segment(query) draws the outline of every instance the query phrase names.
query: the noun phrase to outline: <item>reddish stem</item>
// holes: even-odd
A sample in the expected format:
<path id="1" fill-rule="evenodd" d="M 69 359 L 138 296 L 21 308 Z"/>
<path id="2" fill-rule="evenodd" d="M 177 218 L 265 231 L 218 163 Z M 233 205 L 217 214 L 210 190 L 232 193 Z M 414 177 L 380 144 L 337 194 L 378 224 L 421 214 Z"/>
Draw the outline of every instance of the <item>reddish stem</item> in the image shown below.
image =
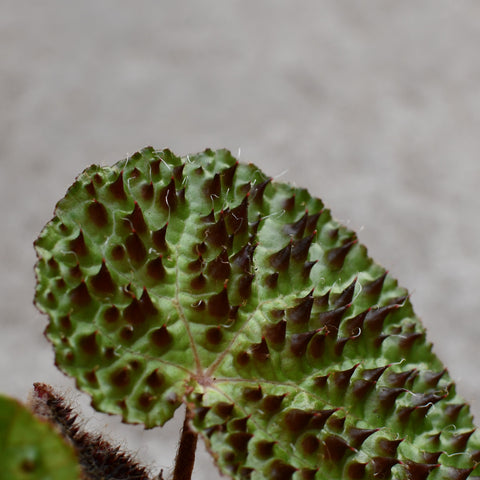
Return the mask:
<path id="1" fill-rule="evenodd" d="M 187 407 L 184 421 L 175 461 L 175 465 L 173 475 L 173 480 L 191 480 L 192 472 L 194 467 L 196 446 L 198 435 L 190 429 L 189 424 L 191 413 Z"/>

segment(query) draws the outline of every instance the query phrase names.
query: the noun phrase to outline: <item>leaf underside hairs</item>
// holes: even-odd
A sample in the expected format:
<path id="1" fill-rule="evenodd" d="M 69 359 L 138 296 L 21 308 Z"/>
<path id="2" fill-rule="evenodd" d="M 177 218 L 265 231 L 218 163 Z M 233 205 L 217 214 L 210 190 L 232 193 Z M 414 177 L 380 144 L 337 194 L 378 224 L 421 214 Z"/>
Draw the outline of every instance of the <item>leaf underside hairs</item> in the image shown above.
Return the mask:
<path id="1" fill-rule="evenodd" d="M 35 383 L 31 403 L 32 413 L 52 423 L 73 448 L 77 456 L 82 473 L 85 480 L 150 480 L 147 469 L 140 465 L 129 455 L 121 451 L 118 446 L 113 446 L 99 435 L 95 435 L 83 430 L 76 414 L 60 395 L 55 392 L 48 384 Z"/>
<path id="2" fill-rule="evenodd" d="M 57 366 L 76 379 L 78 387 L 90 394 L 95 409 L 121 415 L 126 422 L 143 424 L 148 428 L 165 424 L 181 404 L 186 404 L 191 426 L 204 440 L 221 472 L 235 479 L 318 479 L 347 480 L 387 478 L 417 480 L 465 480 L 480 476 L 480 439 L 465 401 L 457 395 L 449 374 L 433 352 L 406 292 L 382 267 L 372 261 L 354 233 L 335 221 L 322 202 L 303 189 L 275 182 L 253 165 L 240 164 L 227 150 L 213 151 L 182 157 L 148 147 L 111 167 L 90 166 L 75 180 L 34 245 L 38 254 L 36 305 L 50 317 L 46 335 L 54 346 Z"/>

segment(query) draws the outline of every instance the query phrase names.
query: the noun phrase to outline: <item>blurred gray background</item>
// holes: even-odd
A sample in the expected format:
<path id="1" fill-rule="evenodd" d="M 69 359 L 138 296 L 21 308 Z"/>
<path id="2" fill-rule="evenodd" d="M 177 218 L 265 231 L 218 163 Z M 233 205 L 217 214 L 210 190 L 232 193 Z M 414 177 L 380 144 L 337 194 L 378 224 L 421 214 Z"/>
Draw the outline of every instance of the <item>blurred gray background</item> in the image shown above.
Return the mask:
<path id="1" fill-rule="evenodd" d="M 286 1 L 282 0 L 203 2 L 101 0 L 24 2 L 3 0 L 0 6 L 0 190 L 1 219 L 0 248 L 0 390 L 25 399 L 33 381 L 45 381 L 66 389 L 70 398 L 82 407 L 92 428 L 99 430 L 108 424 L 114 437 L 129 437 L 123 444 L 156 469 L 170 467 L 182 412 L 162 430 L 143 432 L 141 428 L 119 425 L 117 419 L 91 413 L 86 396 L 75 392 L 72 382 L 54 369 L 52 350 L 41 335 L 47 321 L 32 307 L 34 251 L 31 244 L 76 175 L 91 163 L 112 164 L 144 146 L 169 147 L 179 155 L 225 146 L 274 177 L 305 187 L 322 198 L 340 220 L 359 232 L 359 239 L 369 247 L 369 253 L 411 291 L 414 307 L 428 328 L 429 338 L 480 419 L 480 376 L 478 348 L 480 337 L 480 202 L 478 185 L 480 178 L 480 2 L 473 0 Z M 201 453 L 196 468 L 196 479 L 215 479 L 209 456 Z"/>

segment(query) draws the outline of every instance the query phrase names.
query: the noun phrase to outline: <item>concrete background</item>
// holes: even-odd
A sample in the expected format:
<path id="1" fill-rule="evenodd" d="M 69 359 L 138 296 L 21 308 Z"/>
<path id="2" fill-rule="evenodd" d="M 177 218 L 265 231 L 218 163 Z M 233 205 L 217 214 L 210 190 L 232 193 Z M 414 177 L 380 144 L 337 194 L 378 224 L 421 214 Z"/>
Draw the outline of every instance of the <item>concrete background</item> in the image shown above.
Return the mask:
<path id="1" fill-rule="evenodd" d="M 122 425 L 115 419 L 91 413 L 86 396 L 75 392 L 71 381 L 55 370 L 51 348 L 41 335 L 47 321 L 32 308 L 34 251 L 31 244 L 74 177 L 90 163 L 111 164 L 148 144 L 185 154 L 211 147 L 228 147 L 245 161 L 256 163 L 267 173 L 306 187 L 324 200 L 338 218 L 356 230 L 372 256 L 411 290 L 414 306 L 428 328 L 429 337 L 476 414 L 480 416 L 480 372 L 478 361 L 480 286 L 480 162 L 480 2 L 472 0 L 287 1 L 283 0 L 203 2 L 100 0 L 23 2 L 4 0 L 0 3 L 0 226 L 0 390 L 24 399 L 33 381 L 45 381 L 67 389 L 96 429 L 111 428 L 124 444 L 156 469 L 170 464 L 180 417 L 161 430 L 148 431 Z M 210 457 L 200 454 L 195 479 L 213 479 Z"/>

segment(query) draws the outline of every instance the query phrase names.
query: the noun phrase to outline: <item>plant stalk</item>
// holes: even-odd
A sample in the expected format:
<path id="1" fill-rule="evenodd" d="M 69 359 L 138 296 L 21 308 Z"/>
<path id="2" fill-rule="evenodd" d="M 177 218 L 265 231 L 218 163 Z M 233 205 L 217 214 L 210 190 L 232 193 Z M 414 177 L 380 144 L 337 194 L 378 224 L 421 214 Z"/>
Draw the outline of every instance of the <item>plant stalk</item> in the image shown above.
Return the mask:
<path id="1" fill-rule="evenodd" d="M 189 426 L 189 422 L 191 415 L 191 413 L 187 407 L 184 421 L 181 433 L 180 441 L 178 447 L 175 461 L 175 465 L 172 480 L 191 480 L 192 473 L 194 466 L 195 456 L 198 434 L 192 431 Z"/>

